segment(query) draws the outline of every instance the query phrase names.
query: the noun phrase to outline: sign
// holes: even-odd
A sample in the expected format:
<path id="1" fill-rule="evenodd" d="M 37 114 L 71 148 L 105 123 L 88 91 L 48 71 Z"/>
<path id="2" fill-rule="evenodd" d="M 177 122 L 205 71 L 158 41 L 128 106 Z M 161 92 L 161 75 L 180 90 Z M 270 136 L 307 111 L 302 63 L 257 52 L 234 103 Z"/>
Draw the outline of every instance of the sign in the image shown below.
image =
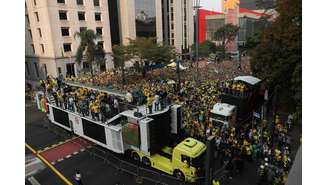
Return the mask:
<path id="1" fill-rule="evenodd" d="M 254 112 L 253 111 L 253 116 L 260 119 L 261 117 L 260 113 Z"/>

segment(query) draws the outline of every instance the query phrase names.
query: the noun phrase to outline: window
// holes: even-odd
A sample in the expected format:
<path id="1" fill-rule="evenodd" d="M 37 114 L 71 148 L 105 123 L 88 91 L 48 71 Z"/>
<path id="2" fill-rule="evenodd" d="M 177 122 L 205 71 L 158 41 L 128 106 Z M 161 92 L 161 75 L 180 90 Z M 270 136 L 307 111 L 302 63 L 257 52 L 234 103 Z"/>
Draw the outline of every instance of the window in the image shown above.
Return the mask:
<path id="1" fill-rule="evenodd" d="M 37 22 L 39 22 L 39 17 L 38 12 L 34 12 Z"/>
<path id="2" fill-rule="evenodd" d="M 62 74 L 61 67 L 58 67 L 57 69 L 59 74 Z"/>
<path id="3" fill-rule="evenodd" d="M 31 44 L 32 50 L 35 55 L 35 51 L 34 44 Z"/>
<path id="4" fill-rule="evenodd" d="M 61 27 L 61 30 L 62 36 L 69 36 L 69 28 L 67 27 Z"/>
<path id="5" fill-rule="evenodd" d="M 173 0 L 170 0 L 170 3 L 173 4 Z"/>
<path id="6" fill-rule="evenodd" d="M 85 12 L 78 12 L 78 20 L 80 21 L 84 21 L 85 19 Z"/>
<path id="7" fill-rule="evenodd" d="M 34 63 L 35 71 L 36 71 L 36 75 L 39 79 L 39 72 L 37 63 Z"/>
<path id="8" fill-rule="evenodd" d="M 172 39 L 171 42 L 172 45 L 174 45 L 174 39 Z"/>
<path id="9" fill-rule="evenodd" d="M 95 13 L 95 20 L 97 21 L 101 21 L 101 13 Z"/>
<path id="10" fill-rule="evenodd" d="M 186 155 L 181 155 L 181 162 L 185 163 L 183 162 L 186 161 L 187 161 L 187 164 L 190 165 L 191 165 L 191 161 L 190 157 L 184 156 Z"/>
<path id="11" fill-rule="evenodd" d="M 45 73 L 45 76 L 48 76 L 47 69 L 47 68 L 46 64 L 44 64 L 42 65 Z"/>
<path id="12" fill-rule="evenodd" d="M 102 27 L 96 27 L 96 34 L 98 35 L 102 35 Z"/>
<path id="13" fill-rule="evenodd" d="M 83 3 L 84 5 L 83 0 L 76 0 L 77 5 L 83 5 Z"/>
<path id="14" fill-rule="evenodd" d="M 28 15 L 24 15 L 26 16 L 26 20 L 28 24 L 30 24 L 29 17 Z"/>
<path id="15" fill-rule="evenodd" d="M 80 32 L 86 31 L 87 29 L 87 27 L 80 27 Z"/>
<path id="16" fill-rule="evenodd" d="M 62 20 L 67 20 L 67 11 L 59 11 L 59 19 Z"/>
<path id="17" fill-rule="evenodd" d="M 65 0 L 57 0 L 57 3 L 60 3 L 65 4 Z"/>
<path id="18" fill-rule="evenodd" d="M 99 0 L 93 0 L 94 6 L 100 6 Z"/>
<path id="19" fill-rule="evenodd" d="M 31 29 L 28 30 L 28 31 L 31 38 L 32 39 L 33 38 L 32 35 Z"/>
<path id="20" fill-rule="evenodd" d="M 174 33 L 171 33 L 171 38 L 174 38 Z"/>
<path id="21" fill-rule="evenodd" d="M 171 27 L 171 29 L 174 30 L 174 24 L 172 22 Z"/>
<path id="22" fill-rule="evenodd" d="M 173 21 L 174 17 L 173 12 L 171 12 L 171 21 Z"/>
<path id="23" fill-rule="evenodd" d="M 36 0 L 33 0 L 34 4 L 35 7 L 37 5 Z"/>
<path id="24" fill-rule="evenodd" d="M 42 53 L 46 53 L 45 52 L 44 44 L 40 44 L 41 49 Z"/>
<path id="25" fill-rule="evenodd" d="M 98 46 L 104 49 L 104 41 L 99 41 L 97 44 Z"/>
<path id="26" fill-rule="evenodd" d="M 30 71 L 29 66 L 27 62 L 25 62 L 26 69 L 28 77 L 29 75 L 30 77 Z"/>
<path id="27" fill-rule="evenodd" d="M 71 50 L 71 43 L 64 43 L 63 46 L 64 52 L 70 52 Z"/>
<path id="28" fill-rule="evenodd" d="M 40 38 L 42 38 L 42 35 L 41 28 L 37 28 L 39 35 Z"/>

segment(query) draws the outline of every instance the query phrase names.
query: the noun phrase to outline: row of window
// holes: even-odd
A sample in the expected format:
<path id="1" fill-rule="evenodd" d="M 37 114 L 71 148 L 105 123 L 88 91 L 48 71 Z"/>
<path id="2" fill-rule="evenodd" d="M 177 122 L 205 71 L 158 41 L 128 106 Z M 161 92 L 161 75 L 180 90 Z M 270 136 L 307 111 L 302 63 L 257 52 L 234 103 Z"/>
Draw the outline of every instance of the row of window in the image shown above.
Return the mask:
<path id="1" fill-rule="evenodd" d="M 59 10 L 59 20 L 68 20 L 67 11 L 61 10 Z M 83 11 L 78 11 L 78 20 L 81 21 L 85 21 L 86 19 L 85 12 Z M 96 12 L 94 15 L 95 21 L 101 21 L 101 14 L 100 12 Z"/>
<path id="2" fill-rule="evenodd" d="M 96 6 L 100 6 L 100 1 L 98 0 L 93 0 L 93 5 Z M 84 0 L 76 0 L 76 4 L 79 5 L 84 5 Z M 57 0 L 57 3 L 61 4 L 65 4 L 66 2 L 66 0 Z"/>
<path id="3" fill-rule="evenodd" d="M 72 51 L 71 44 L 72 43 L 64 43 L 63 46 L 63 51 L 66 52 L 70 52 Z M 98 41 L 97 44 L 99 47 L 104 48 L 104 41 Z M 41 52 L 44 53 L 45 53 L 45 49 L 44 44 L 40 44 Z M 31 45 L 33 52 L 34 53 L 35 53 L 35 49 L 34 44 L 31 44 Z"/>
<path id="4" fill-rule="evenodd" d="M 69 29 L 71 28 L 67 27 L 61 27 L 61 30 L 62 36 L 70 36 L 70 32 Z M 100 27 L 96 27 L 96 34 L 100 36 L 103 35 L 103 31 L 102 29 L 104 28 Z M 80 32 L 82 32 L 88 29 L 86 28 L 88 27 L 80 27 Z"/>
<path id="5" fill-rule="evenodd" d="M 84 0 L 76 0 L 76 4 L 79 5 L 84 5 Z M 93 0 L 93 5 L 96 6 L 100 6 L 100 4 L 99 0 Z M 65 4 L 66 2 L 66 0 L 57 0 L 57 3 L 61 4 Z M 34 6 L 37 6 L 37 0 L 33 0 Z"/>

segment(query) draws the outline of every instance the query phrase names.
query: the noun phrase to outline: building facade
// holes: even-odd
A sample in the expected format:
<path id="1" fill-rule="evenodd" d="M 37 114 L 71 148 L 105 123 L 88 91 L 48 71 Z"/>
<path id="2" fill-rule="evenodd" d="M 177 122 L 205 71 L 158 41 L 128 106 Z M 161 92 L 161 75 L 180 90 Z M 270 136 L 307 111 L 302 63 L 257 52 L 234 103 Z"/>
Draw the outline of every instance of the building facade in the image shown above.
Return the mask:
<path id="1" fill-rule="evenodd" d="M 75 61 L 75 54 L 80 42 L 78 38 L 74 38 L 74 33 L 89 29 L 93 29 L 97 34 L 101 36 L 96 42 L 103 47 L 106 54 L 106 59 L 104 64 L 99 67 L 102 71 L 113 67 L 110 54 L 112 48 L 108 9 L 108 0 L 25 0 L 26 32 L 26 73 L 27 79 L 34 80 L 44 78 L 48 75 L 57 77 L 59 74 L 76 76 L 86 65 L 83 63 L 79 66 Z"/>
<path id="2" fill-rule="evenodd" d="M 119 9 L 120 13 L 121 39 L 123 44 L 129 44 L 129 39 L 135 39 L 138 37 L 156 37 L 157 43 L 164 43 L 174 46 L 178 52 L 181 52 L 181 48 L 186 49 L 190 47 L 193 43 L 194 31 L 194 20 L 193 1 L 189 0 L 121 0 Z"/>

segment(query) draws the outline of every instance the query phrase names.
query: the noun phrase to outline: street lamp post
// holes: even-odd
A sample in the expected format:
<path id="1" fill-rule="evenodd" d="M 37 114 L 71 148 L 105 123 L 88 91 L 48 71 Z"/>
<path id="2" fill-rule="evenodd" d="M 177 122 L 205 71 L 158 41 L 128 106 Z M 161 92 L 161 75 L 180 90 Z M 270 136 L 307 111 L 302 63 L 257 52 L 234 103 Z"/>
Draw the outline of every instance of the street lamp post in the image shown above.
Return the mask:
<path id="1" fill-rule="evenodd" d="M 195 0 L 194 5 L 194 9 L 196 10 L 195 23 L 196 30 L 195 33 L 196 37 L 195 42 L 195 54 L 196 66 L 196 71 L 197 69 L 196 73 L 197 79 L 198 82 L 199 70 L 199 60 L 198 56 L 199 44 L 199 8 L 201 7 L 200 4 L 200 0 Z"/>

